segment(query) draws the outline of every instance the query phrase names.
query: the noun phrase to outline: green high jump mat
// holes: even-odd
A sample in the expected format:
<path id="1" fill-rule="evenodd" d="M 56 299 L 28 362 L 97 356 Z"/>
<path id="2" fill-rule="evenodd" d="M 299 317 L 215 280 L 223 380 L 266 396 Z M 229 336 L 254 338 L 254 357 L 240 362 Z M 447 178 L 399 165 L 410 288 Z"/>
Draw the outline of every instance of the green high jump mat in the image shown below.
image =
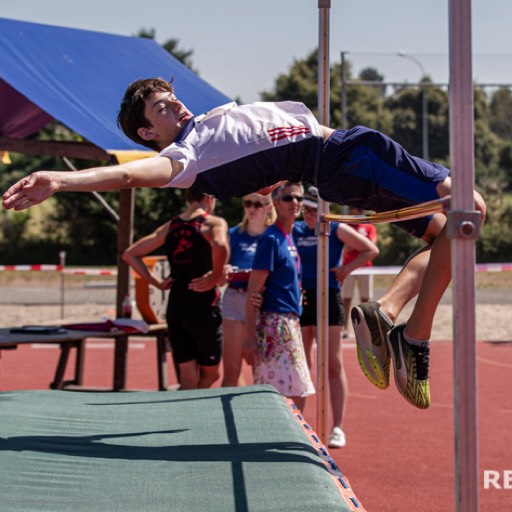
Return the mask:
<path id="1" fill-rule="evenodd" d="M 337 511 L 364 510 L 354 494 L 347 479 L 336 465 L 321 442 L 296 409 L 270 386 L 246 386 L 248 387 L 170 392 L 98 393 L 56 391 L 24 391 L 0 393 L 0 511 L 5 512 L 17 511 L 80 512 L 151 512 L 156 511 L 199 512 Z"/>

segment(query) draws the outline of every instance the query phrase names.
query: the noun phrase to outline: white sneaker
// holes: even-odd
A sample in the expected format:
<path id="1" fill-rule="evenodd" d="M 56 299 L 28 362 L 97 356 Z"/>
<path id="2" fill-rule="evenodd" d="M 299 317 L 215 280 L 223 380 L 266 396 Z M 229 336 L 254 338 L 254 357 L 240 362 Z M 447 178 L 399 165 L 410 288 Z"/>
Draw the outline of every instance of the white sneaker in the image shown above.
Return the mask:
<path id="1" fill-rule="evenodd" d="M 346 444 L 346 438 L 345 434 L 341 428 L 339 427 L 334 427 L 330 436 L 329 440 L 328 447 L 333 448 L 341 448 L 345 446 Z"/>

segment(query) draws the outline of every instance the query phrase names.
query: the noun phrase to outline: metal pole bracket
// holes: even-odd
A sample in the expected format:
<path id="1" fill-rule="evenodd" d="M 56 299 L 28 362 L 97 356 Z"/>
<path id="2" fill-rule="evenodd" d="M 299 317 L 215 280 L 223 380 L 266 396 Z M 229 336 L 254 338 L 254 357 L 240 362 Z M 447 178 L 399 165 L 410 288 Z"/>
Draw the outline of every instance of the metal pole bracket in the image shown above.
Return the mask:
<path id="1" fill-rule="evenodd" d="M 479 211 L 450 210 L 447 214 L 447 233 L 449 238 L 462 239 L 476 239 L 480 236 L 481 216 L 481 212 Z"/>
<path id="2" fill-rule="evenodd" d="M 315 234 L 317 237 L 320 236 L 330 236 L 330 223 L 325 221 L 320 221 L 322 222 L 317 222 L 315 226 Z"/>

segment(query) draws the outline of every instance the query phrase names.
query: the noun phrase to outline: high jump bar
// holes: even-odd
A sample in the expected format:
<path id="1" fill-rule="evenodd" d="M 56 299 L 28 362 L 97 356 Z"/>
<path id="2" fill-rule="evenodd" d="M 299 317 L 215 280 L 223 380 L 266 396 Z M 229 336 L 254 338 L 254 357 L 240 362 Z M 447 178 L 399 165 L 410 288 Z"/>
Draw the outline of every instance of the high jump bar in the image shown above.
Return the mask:
<path id="1" fill-rule="evenodd" d="M 390 211 L 367 214 L 355 215 L 344 215 L 328 213 L 321 215 L 321 219 L 326 222 L 334 222 L 360 224 L 369 224 L 386 223 L 413 219 L 427 216 L 428 215 L 441 212 L 449 209 L 450 203 L 450 195 L 442 198 Z"/>

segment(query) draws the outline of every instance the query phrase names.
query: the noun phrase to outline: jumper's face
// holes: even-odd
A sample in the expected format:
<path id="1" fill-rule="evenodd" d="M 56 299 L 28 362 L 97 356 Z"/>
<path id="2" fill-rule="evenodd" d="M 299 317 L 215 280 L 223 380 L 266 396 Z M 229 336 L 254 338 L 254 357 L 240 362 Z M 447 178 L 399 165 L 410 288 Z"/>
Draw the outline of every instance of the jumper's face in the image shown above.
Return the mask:
<path id="1" fill-rule="evenodd" d="M 151 125 L 149 128 L 139 128 L 139 135 L 146 140 L 152 140 L 157 142 L 161 149 L 166 147 L 174 141 L 188 121 L 194 116 L 172 93 L 166 92 L 156 92 L 147 97 L 145 109 L 145 116 Z"/>

